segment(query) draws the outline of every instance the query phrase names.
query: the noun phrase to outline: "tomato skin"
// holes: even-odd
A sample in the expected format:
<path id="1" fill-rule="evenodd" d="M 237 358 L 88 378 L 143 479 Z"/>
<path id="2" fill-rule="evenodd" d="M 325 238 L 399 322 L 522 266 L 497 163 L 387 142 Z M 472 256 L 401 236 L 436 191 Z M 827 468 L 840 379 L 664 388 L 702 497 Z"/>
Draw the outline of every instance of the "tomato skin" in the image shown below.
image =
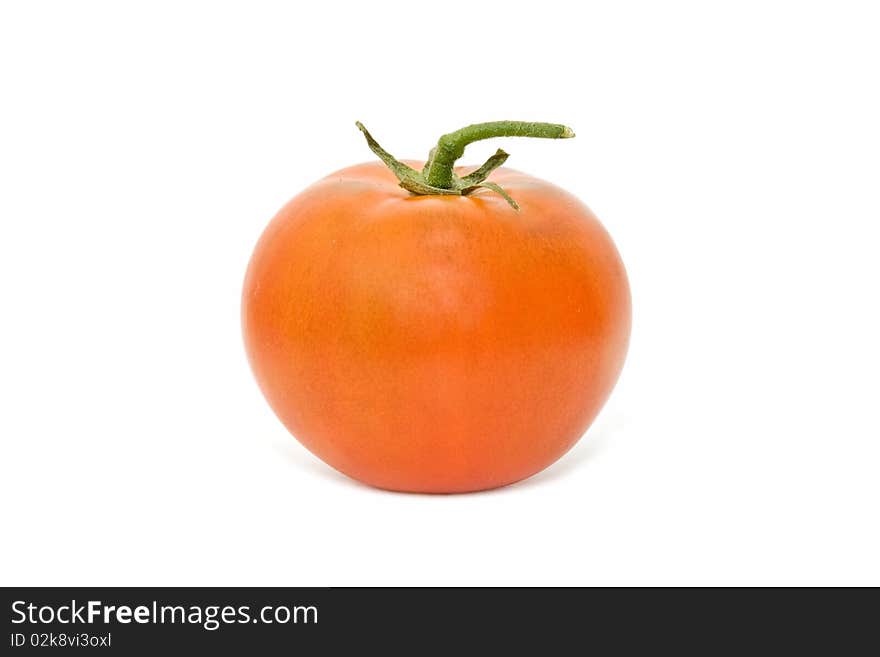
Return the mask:
<path id="1" fill-rule="evenodd" d="M 351 477 L 377 487 L 398 491 L 444 493 L 467 492 L 503 486 L 539 472 L 563 455 L 588 428 L 612 390 L 624 362 L 631 326 L 630 292 L 624 266 L 610 237 L 589 209 L 559 187 L 506 168 L 492 175 L 521 206 L 517 213 L 498 195 L 486 189 L 469 196 L 413 196 L 398 187 L 393 174 L 379 162 L 349 167 L 316 183 L 282 207 L 261 236 L 249 264 L 243 291 L 242 315 L 245 346 L 257 382 L 276 414 L 293 435 L 322 460 Z"/>

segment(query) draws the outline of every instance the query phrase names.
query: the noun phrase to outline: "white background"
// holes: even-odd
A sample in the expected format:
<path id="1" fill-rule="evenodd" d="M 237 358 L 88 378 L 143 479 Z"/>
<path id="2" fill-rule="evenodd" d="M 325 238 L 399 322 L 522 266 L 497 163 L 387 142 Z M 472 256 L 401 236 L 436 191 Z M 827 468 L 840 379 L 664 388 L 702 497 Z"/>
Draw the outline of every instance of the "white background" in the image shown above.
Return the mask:
<path id="1" fill-rule="evenodd" d="M 423 3 L 374 1 L 353 3 L 4 3 L 0 12 L 0 485 L 0 583 L 7 585 L 301 585 L 880 584 L 880 427 L 880 263 L 880 22 L 872 2 L 608 3 L 536 2 Z M 504 118 L 565 122 L 579 135 L 567 142 L 504 140 L 471 146 L 464 160 L 478 163 L 500 145 L 512 153 L 510 164 L 568 188 L 590 205 L 614 236 L 629 270 L 634 300 L 634 331 L 626 369 L 611 400 L 584 439 L 556 465 L 523 483 L 489 493 L 458 496 L 400 495 L 369 489 L 338 474 L 307 453 L 274 418 L 251 377 L 241 345 L 238 296 L 251 247 L 277 208 L 308 184 L 335 169 L 372 158 L 353 122 L 360 118 L 396 156 L 422 158 L 440 134 L 473 122 Z"/>

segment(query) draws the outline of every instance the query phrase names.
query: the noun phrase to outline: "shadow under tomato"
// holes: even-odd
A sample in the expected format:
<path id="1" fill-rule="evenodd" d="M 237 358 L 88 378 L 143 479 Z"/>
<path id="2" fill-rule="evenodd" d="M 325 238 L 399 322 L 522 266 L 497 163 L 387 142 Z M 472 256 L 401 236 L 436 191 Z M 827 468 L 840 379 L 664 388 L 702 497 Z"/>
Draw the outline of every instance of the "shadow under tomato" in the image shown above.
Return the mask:
<path id="1" fill-rule="evenodd" d="M 442 494 L 390 491 L 366 485 L 339 472 L 321 461 L 296 442 L 293 438 L 283 441 L 276 441 L 273 445 L 275 449 L 288 463 L 309 474 L 320 478 L 357 489 L 380 493 L 435 497 L 502 494 L 545 485 L 563 479 L 579 469 L 606 449 L 611 436 L 619 431 L 623 423 L 619 418 L 608 418 L 597 426 L 592 427 L 576 444 L 572 449 L 543 471 L 525 479 L 503 487 L 468 493 Z"/>
<path id="2" fill-rule="evenodd" d="M 274 449 L 290 464 L 309 474 L 337 484 L 341 484 L 364 490 L 379 490 L 361 483 L 341 473 L 324 463 L 299 444 L 292 436 L 285 441 L 276 441 L 273 445 Z"/>
<path id="3" fill-rule="evenodd" d="M 544 470 L 530 477 L 505 487 L 488 492 L 501 492 L 507 490 L 522 490 L 547 484 L 567 477 L 593 459 L 606 449 L 609 438 L 615 431 L 615 427 L 606 425 L 588 431 L 573 448 Z"/>

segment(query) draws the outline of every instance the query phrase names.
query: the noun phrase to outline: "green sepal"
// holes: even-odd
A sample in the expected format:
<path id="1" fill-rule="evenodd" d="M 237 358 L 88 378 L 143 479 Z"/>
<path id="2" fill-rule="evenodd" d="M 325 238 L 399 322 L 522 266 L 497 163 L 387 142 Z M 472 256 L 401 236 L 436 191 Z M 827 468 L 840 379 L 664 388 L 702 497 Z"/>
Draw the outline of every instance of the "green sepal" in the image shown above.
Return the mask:
<path id="1" fill-rule="evenodd" d="M 400 187 L 416 195 L 467 195 L 479 189 L 488 189 L 501 195 L 515 210 L 519 211 L 519 206 L 509 194 L 496 183 L 485 181 L 488 176 L 508 159 L 509 154 L 499 148 L 482 166 L 462 177 L 452 174 L 452 180 L 449 188 L 438 187 L 428 183 L 426 178 L 428 163 L 421 172 L 413 169 L 384 150 L 360 122 L 356 122 L 356 126 L 364 135 L 369 147 L 398 178 Z M 436 149 L 432 149 L 429 159 L 429 164 L 433 157 Z"/>
<path id="2" fill-rule="evenodd" d="M 498 149 L 495 154 L 488 159 L 483 165 L 469 174 L 460 178 L 459 182 L 465 187 L 476 185 L 482 182 L 496 169 L 503 165 L 510 155 L 501 149 Z"/>
<path id="3" fill-rule="evenodd" d="M 400 180 L 399 186 L 416 195 L 459 195 L 463 194 L 459 188 L 447 189 L 433 187 L 422 181 L 420 176 Z"/>
<path id="4" fill-rule="evenodd" d="M 467 195 L 479 189 L 484 188 L 495 192 L 502 196 L 514 210 L 519 211 L 520 207 L 512 197 L 498 184 L 490 181 L 485 181 L 478 184 L 461 190 L 461 195 Z"/>
<path id="5" fill-rule="evenodd" d="M 401 162 L 381 147 L 362 124 L 357 120 L 356 125 L 360 131 L 364 134 L 369 147 L 397 177 L 401 182 L 414 176 L 421 175 L 416 170 Z"/>

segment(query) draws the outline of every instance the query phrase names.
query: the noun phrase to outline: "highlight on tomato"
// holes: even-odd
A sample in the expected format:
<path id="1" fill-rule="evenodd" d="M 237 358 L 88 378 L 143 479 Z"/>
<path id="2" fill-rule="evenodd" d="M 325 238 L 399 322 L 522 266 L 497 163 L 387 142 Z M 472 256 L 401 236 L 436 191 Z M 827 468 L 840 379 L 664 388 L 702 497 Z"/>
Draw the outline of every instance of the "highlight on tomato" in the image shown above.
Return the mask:
<path id="1" fill-rule="evenodd" d="M 573 195 L 548 182 L 502 166 L 509 155 L 500 149 L 477 169 L 454 166 L 470 142 L 495 137 L 571 138 L 574 131 L 558 124 L 503 121 L 472 125 L 441 137 L 425 162 L 399 161 L 382 148 L 359 122 L 368 145 L 381 161 L 349 166 L 321 179 L 288 202 L 271 221 L 257 243 L 247 270 L 241 299 L 244 345 L 258 385 L 281 422 L 311 452 L 344 474 L 378 488 L 407 492 L 458 493 L 499 487 L 529 477 L 556 461 L 584 435 L 611 392 L 624 363 L 631 327 L 630 291 L 623 263 L 608 233 L 590 210 Z"/>

